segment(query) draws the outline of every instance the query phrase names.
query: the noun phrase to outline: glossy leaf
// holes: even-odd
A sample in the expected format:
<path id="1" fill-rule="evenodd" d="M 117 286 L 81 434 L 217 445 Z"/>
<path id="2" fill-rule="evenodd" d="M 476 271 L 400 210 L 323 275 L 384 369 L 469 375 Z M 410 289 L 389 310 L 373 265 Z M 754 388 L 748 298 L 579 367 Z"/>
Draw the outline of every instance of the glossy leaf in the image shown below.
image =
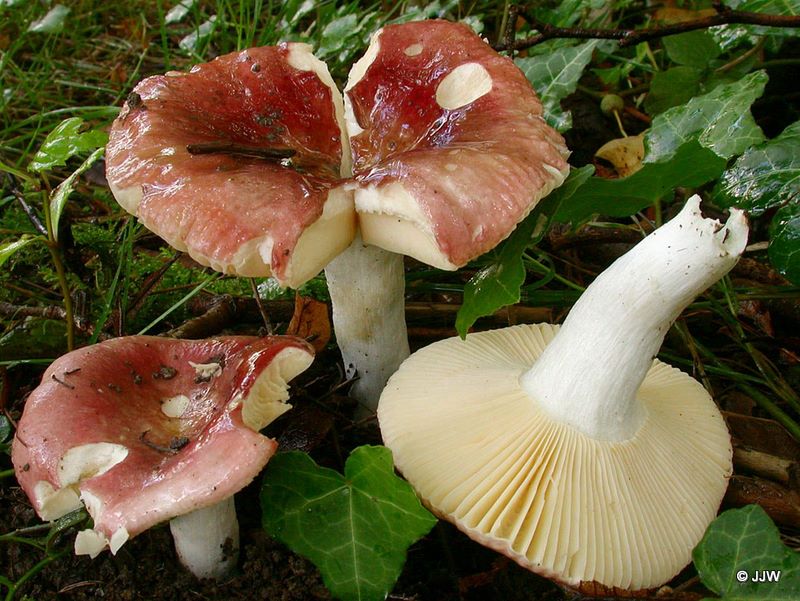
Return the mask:
<path id="1" fill-rule="evenodd" d="M 545 198 L 502 244 L 490 253 L 491 261 L 468 281 L 464 289 L 463 303 L 457 315 L 455 326 L 462 339 L 478 318 L 492 314 L 502 307 L 520 302 L 521 288 L 526 276 L 522 255 L 526 248 L 535 242 L 533 234 L 543 235 L 550 220 L 562 204 L 571 202 L 569 198 L 590 178 L 594 167 L 588 166 L 578 169 L 573 169 L 565 183 Z"/>
<path id="2" fill-rule="evenodd" d="M 266 469 L 261 495 L 264 529 L 296 552 L 310 559 L 320 570 L 326 585 L 334 597 L 344 600 L 376 601 L 385 599 L 401 572 L 405 559 L 407 547 L 428 532 L 436 522 L 435 518 L 423 508 L 409 484 L 395 475 L 390 450 L 384 447 L 362 446 L 354 450 L 346 462 L 344 475 L 330 469 L 319 467 L 308 455 L 298 452 L 281 453 L 272 458 Z"/>
<path id="3" fill-rule="evenodd" d="M 731 24 L 711 28 L 709 31 L 722 48 L 726 51 L 745 43 L 752 45 L 756 44 L 759 36 L 768 36 L 778 39 L 797 36 L 798 29 L 788 28 L 773 28 L 749 25 Z M 777 15 L 800 15 L 800 0 L 725 0 L 725 6 L 731 9 Z"/>
<path id="4" fill-rule="evenodd" d="M 702 69 L 706 69 L 711 61 L 722 53 L 722 49 L 707 30 L 698 30 L 676 35 L 664 37 L 662 43 L 670 59 L 677 64 Z"/>
<path id="5" fill-rule="evenodd" d="M 679 186 L 696 187 L 717 178 L 725 168 L 726 162 L 712 151 L 702 147 L 694 140 L 679 147 L 671 160 L 660 163 L 644 163 L 639 171 L 627 177 L 618 179 L 609 179 L 593 177 L 577 190 L 569 203 L 563 203 L 555 217 L 556 221 L 578 224 L 596 214 L 622 217 L 630 215 L 673 193 L 674 189 Z"/>
<path id="6" fill-rule="evenodd" d="M 6 441 L 8 441 L 11 436 L 12 429 L 11 424 L 7 417 L 4 415 L 0 415 L 0 452 L 9 453 L 10 451 L 10 443 Z"/>
<path id="7" fill-rule="evenodd" d="M 796 285 L 800 285 L 800 201 L 790 203 L 778 210 L 773 219 L 770 229 L 770 244 L 768 250 L 768 254 L 773 265 L 789 280 Z"/>
<path id="8" fill-rule="evenodd" d="M 770 208 L 790 202 L 800 202 L 800 120 L 790 125 L 777 137 L 758 147 L 748 149 L 735 163 L 731 168 L 725 171 L 715 190 L 714 201 L 721 206 L 735 206 L 746 210 L 756 217 Z"/>
<path id="9" fill-rule="evenodd" d="M 63 209 L 71 193 L 78 178 L 86 171 L 103 155 L 105 148 L 101 147 L 96 150 L 69 176 L 53 191 L 50 203 L 51 216 L 53 233 L 56 240 L 58 237 L 58 226 Z"/>
<path id="10" fill-rule="evenodd" d="M 29 170 L 39 172 L 51 169 L 56 166 L 63 166 L 70 157 L 83 152 L 94 150 L 106 144 L 108 137 L 106 133 L 98 130 L 82 131 L 84 127 L 84 120 L 78 117 L 72 117 L 63 121 L 50 132 L 29 166 Z"/>
<path id="11" fill-rule="evenodd" d="M 674 107 L 655 117 L 645 136 L 645 164 L 669 161 L 686 142 L 695 141 L 724 159 L 739 155 L 748 147 L 763 141 L 764 135 L 750 114 L 749 109 L 753 102 L 762 95 L 768 78 L 764 71 L 757 71 L 732 84 L 721 85 L 705 95 L 695 97 L 683 105 Z"/>
<path id="12" fill-rule="evenodd" d="M 650 88 L 644 103 L 646 111 L 653 116 L 675 106 L 681 105 L 687 102 L 698 92 L 701 75 L 700 71 L 692 67 L 678 66 L 667 70 L 657 72 L 653 77 L 650 84 Z"/>
<path id="13" fill-rule="evenodd" d="M 545 119 L 552 126 L 562 132 L 572 128 L 571 114 L 561 108 L 560 101 L 574 91 L 585 68 L 591 59 L 593 51 L 600 41 L 593 40 L 579 45 L 559 48 L 546 55 L 517 59 L 516 63 L 526 76 L 543 103 Z"/>
<path id="14" fill-rule="evenodd" d="M 760 506 L 751 505 L 726 511 L 713 521 L 693 553 L 694 562 L 703 584 L 720 596 L 725 601 L 772 601 L 800 599 L 800 555 L 783 545 L 777 528 Z M 774 581 L 761 582 L 771 576 Z"/>
<path id="15" fill-rule="evenodd" d="M 29 244 L 38 240 L 43 240 L 43 238 L 39 236 L 29 236 L 25 235 L 19 239 L 11 242 L 0 243 L 0 267 L 14 254 Z"/>

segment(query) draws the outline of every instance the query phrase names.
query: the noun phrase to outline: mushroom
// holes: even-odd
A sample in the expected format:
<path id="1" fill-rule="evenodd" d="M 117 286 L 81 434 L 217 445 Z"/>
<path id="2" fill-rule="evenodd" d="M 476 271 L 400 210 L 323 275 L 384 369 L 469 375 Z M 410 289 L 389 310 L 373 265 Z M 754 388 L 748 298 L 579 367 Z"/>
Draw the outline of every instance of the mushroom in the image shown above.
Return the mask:
<path id="1" fill-rule="evenodd" d="M 136 86 L 113 125 L 106 153 L 107 175 L 112 192 L 120 205 L 178 250 L 185 251 L 198 262 L 222 272 L 247 276 L 273 276 L 283 285 L 297 287 L 320 272 L 327 262 L 351 244 L 357 225 L 351 195 L 340 186 L 340 168 L 348 172 L 350 159 L 342 117 L 342 99 L 324 64 L 313 56 L 307 44 L 285 43 L 278 46 L 254 48 L 218 57 L 212 62 L 194 66 L 189 73 L 171 72 L 145 79 Z"/>
<path id="2" fill-rule="evenodd" d="M 161 522 L 169 519 L 180 560 L 198 577 L 220 577 L 235 565 L 238 552 L 238 529 L 232 495 L 250 482 L 267 463 L 278 443 L 260 434 L 259 430 L 290 408 L 287 382 L 310 365 L 314 352 L 306 342 L 290 337 L 227 337 L 197 342 L 136 335 L 118 338 L 71 352 L 50 364 L 41 383 L 29 396 L 12 445 L 12 459 L 18 481 L 43 520 L 55 520 L 84 504 L 94 521 L 93 528 L 78 533 L 74 552 L 94 557 L 108 546 L 113 554 L 130 538 Z"/>
<path id="3" fill-rule="evenodd" d="M 457 269 L 502 241 L 546 193 L 563 182 L 568 170 L 564 140 L 542 120 L 542 106 L 524 75 L 508 58 L 501 57 L 465 25 L 444 21 L 426 21 L 389 26 L 375 33 L 366 54 L 352 68 L 343 100 L 323 63 L 312 55 L 307 45 L 292 43 L 224 55 L 185 74 L 173 73 L 149 78 L 138 84 L 112 128 L 107 153 L 108 181 L 119 203 L 173 246 L 222 272 L 253 276 L 274 275 L 282 285 L 299 286 L 326 266 L 336 334 L 349 375 L 360 375 L 351 393 L 373 410 L 386 380 L 409 353 L 405 324 L 403 253 L 442 269 Z M 360 221 L 362 237 L 355 236 L 355 220 Z"/>
<path id="4" fill-rule="evenodd" d="M 412 355 L 391 378 L 379 401 L 378 417 L 385 444 L 392 449 L 396 465 L 431 509 L 479 542 L 505 554 L 526 568 L 570 585 L 593 582 L 625 589 L 651 588 L 666 582 L 691 560 L 691 553 L 718 509 L 732 469 L 730 439 L 721 414 L 703 386 L 687 375 L 654 358 L 667 331 L 682 310 L 700 293 L 734 267 L 747 242 L 747 224 L 742 212 L 733 210 L 726 224 L 703 218 L 695 195 L 675 218 L 653 232 L 599 276 L 575 304 L 562 327 L 545 324 L 523 325 L 436 342 Z"/>
<path id="5" fill-rule="evenodd" d="M 404 307 L 403 254 L 441 269 L 454 270 L 498 245 L 545 195 L 562 183 L 568 173 L 567 150 L 562 137 L 544 122 L 541 104 L 523 73 L 507 58 L 498 54 L 466 25 L 436 19 L 388 26 L 374 33 L 365 55 L 352 67 L 344 93 L 345 116 L 353 159 L 355 207 L 358 213 L 361 237 L 325 269 L 333 305 L 336 336 L 348 370 L 360 376 L 351 393 L 373 411 L 386 381 L 408 354 Z"/>

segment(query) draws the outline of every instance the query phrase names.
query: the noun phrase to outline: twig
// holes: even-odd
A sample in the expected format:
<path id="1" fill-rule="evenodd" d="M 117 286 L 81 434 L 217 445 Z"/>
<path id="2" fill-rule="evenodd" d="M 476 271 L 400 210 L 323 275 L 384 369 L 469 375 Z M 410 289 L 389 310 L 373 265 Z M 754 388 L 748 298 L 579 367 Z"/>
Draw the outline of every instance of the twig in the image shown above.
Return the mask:
<path id="1" fill-rule="evenodd" d="M 221 141 L 186 145 L 187 151 L 191 154 L 195 155 L 202 154 L 218 154 L 216 153 L 230 154 L 254 157 L 268 160 L 277 161 L 290 158 L 296 154 L 295 149 L 283 148 L 260 148 L 227 142 Z"/>
<path id="2" fill-rule="evenodd" d="M 523 39 L 511 42 L 508 38 L 501 44 L 496 45 L 494 50 L 503 51 L 520 50 L 530 48 L 550 39 L 562 38 L 585 39 L 607 39 L 618 40 L 620 47 L 632 46 L 643 42 L 668 36 L 725 24 L 744 24 L 783 28 L 800 28 L 800 16 L 775 15 L 730 9 L 721 5 L 715 5 L 716 14 L 688 21 L 649 28 L 636 29 L 565 28 L 553 26 L 538 20 L 523 9 L 520 13 L 538 33 Z"/>
<path id="3" fill-rule="evenodd" d="M 251 277 L 249 279 L 254 298 L 266 328 L 267 334 L 272 336 L 273 332 L 273 327 L 269 315 L 265 308 L 258 291 L 255 279 Z"/>

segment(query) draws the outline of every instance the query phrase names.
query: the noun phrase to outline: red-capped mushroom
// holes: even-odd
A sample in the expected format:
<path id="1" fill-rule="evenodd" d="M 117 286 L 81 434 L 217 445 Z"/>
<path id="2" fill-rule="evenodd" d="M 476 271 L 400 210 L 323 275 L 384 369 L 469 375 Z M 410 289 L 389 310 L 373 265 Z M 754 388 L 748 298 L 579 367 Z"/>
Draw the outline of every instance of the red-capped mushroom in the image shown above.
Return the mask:
<path id="1" fill-rule="evenodd" d="M 325 269 L 332 301 L 335 331 L 349 374 L 360 376 L 351 393 L 372 410 L 385 383 L 408 353 L 404 308 L 403 253 L 442 269 L 457 269 L 502 241 L 546 193 L 562 183 L 568 171 L 564 140 L 543 121 L 541 104 L 524 75 L 510 60 L 497 54 L 466 25 L 437 20 L 389 26 L 376 33 L 364 57 L 353 66 L 343 101 L 323 64 L 303 44 L 286 44 L 225 55 L 186 74 L 169 74 L 148 79 L 138 85 L 111 131 L 107 176 L 118 201 L 168 242 L 218 270 L 245 275 L 273 274 L 281 283 L 296 286 L 310 278 L 353 239 L 354 202 L 363 234 Z M 322 231 L 323 243 L 314 244 L 313 231 Z M 292 157 L 278 165 L 274 155 Z"/>
<path id="2" fill-rule="evenodd" d="M 84 504 L 94 520 L 94 528 L 77 534 L 75 553 L 95 556 L 108 546 L 114 554 L 125 541 L 158 523 L 170 519 L 176 546 L 183 563 L 199 577 L 219 577 L 237 562 L 238 532 L 232 495 L 251 481 L 276 450 L 276 443 L 258 431 L 288 409 L 288 381 L 310 365 L 314 352 L 306 342 L 290 337 L 231 337 L 200 341 L 184 341 L 157 337 L 137 336 L 118 338 L 74 351 L 56 360 L 46 371 L 41 384 L 29 396 L 11 449 L 17 479 L 42 519 L 54 520 Z"/>
<path id="3" fill-rule="evenodd" d="M 375 33 L 364 56 L 352 67 L 344 96 L 345 114 L 353 157 L 354 192 L 363 243 L 358 239 L 326 269 L 334 311 L 337 340 L 348 366 L 360 374 L 353 392 L 372 410 L 387 380 L 408 354 L 403 301 L 404 288 L 403 253 L 440 269 L 454 270 L 493 248 L 513 231 L 544 195 L 562 183 L 568 172 L 567 149 L 561 136 L 544 122 L 541 104 L 525 76 L 510 59 L 501 56 L 467 26 L 438 19 L 388 26 Z M 369 283 L 353 275 L 367 269 L 372 275 Z"/>
<path id="4" fill-rule="evenodd" d="M 351 243 L 356 227 L 351 195 L 340 187 L 340 169 L 350 166 L 346 136 L 341 127 L 342 99 L 324 64 L 313 56 L 306 44 L 288 43 L 273 47 L 254 48 L 226 55 L 195 67 L 188 73 L 173 72 L 145 79 L 135 87 L 111 130 L 106 157 L 108 182 L 118 202 L 171 245 L 219 271 L 246 276 L 274 276 L 283 285 L 297 287 L 321 271 L 328 261 Z"/>

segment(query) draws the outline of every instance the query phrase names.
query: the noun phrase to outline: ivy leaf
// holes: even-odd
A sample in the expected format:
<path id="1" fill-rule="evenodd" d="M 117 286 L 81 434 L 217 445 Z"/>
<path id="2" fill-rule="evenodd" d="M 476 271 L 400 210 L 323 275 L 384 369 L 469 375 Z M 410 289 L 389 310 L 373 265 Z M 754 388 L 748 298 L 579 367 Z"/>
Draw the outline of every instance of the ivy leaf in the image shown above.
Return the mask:
<path id="1" fill-rule="evenodd" d="M 749 505 L 743 508 L 726 511 L 711 523 L 703 538 L 693 552 L 694 562 L 703 584 L 716 593 L 725 601 L 772 601 L 800 599 L 800 555 L 782 544 L 778 530 L 761 507 L 757 505 Z M 766 579 L 770 571 L 775 582 L 757 582 L 753 580 Z"/>
<path id="2" fill-rule="evenodd" d="M 678 186 L 696 187 L 717 178 L 725 168 L 726 161 L 707 148 L 703 148 L 697 141 L 681 144 L 670 161 L 658 163 L 643 163 L 642 168 L 628 177 L 616 179 L 593 177 L 577 190 L 569 202 L 561 205 L 555 217 L 556 221 L 577 224 L 596 214 L 621 217 L 630 215 L 650 205 L 669 194 Z"/>
<path id="3" fill-rule="evenodd" d="M 10 438 L 12 429 L 11 428 L 11 424 L 7 417 L 3 415 L 0 415 L 0 452 L 9 453 L 10 443 L 6 442 Z"/>
<path id="4" fill-rule="evenodd" d="M 702 69 L 706 69 L 711 61 L 722 53 L 722 49 L 710 33 L 704 30 L 699 30 L 666 37 L 661 41 L 670 59 L 677 64 Z"/>
<path id="5" fill-rule="evenodd" d="M 797 202 L 800 198 L 800 120 L 788 126 L 780 135 L 761 146 L 749 149 L 739 158 L 731 168 L 725 171 L 715 190 L 714 201 L 721 206 L 735 206 L 749 211 L 752 215 L 757 216 L 772 207 L 791 202 Z"/>
<path id="6" fill-rule="evenodd" d="M 97 149 L 69 176 L 53 191 L 50 204 L 53 234 L 56 240 L 58 239 L 58 226 L 63 209 L 68 199 L 74 188 L 74 185 L 78 178 L 94 164 L 104 154 L 105 146 Z"/>
<path id="7" fill-rule="evenodd" d="M 564 184 L 542 200 L 528 216 L 500 246 L 491 252 L 491 261 L 468 281 L 464 289 L 463 303 L 458 312 L 455 325 L 458 333 L 463 338 L 478 318 L 492 314 L 501 308 L 519 302 L 520 298 L 520 290 L 526 276 L 522 255 L 526 248 L 535 242 L 533 233 L 538 233 L 539 237 L 543 235 L 550 220 L 562 204 L 569 199 L 589 178 L 593 172 L 593 166 L 586 166 L 579 169 L 573 169 Z"/>
<path id="8" fill-rule="evenodd" d="M 559 48 L 546 55 L 517 59 L 516 63 L 526 76 L 543 103 L 545 120 L 553 127 L 561 132 L 568 130 L 572 127 L 571 113 L 562 110 L 560 101 L 575 91 L 578 82 L 585 68 L 591 59 L 593 51 L 600 41 L 593 40 L 580 45 Z"/>
<path id="9" fill-rule="evenodd" d="M 83 118 L 73 117 L 63 121 L 51 131 L 34 157 L 28 168 L 32 171 L 39 172 L 50 169 L 56 166 L 63 166 L 70 157 L 80 153 L 93 150 L 106 144 L 108 139 L 107 133 L 97 130 L 82 131 L 84 123 Z"/>
<path id="10" fill-rule="evenodd" d="M 764 140 L 764 136 L 748 110 L 755 100 L 763 94 L 768 77 L 763 70 L 753 73 L 734 83 L 721 85 L 705 95 L 694 97 L 684 105 L 674 107 L 655 117 L 645 137 L 645 163 L 655 163 L 669 161 L 683 144 L 695 140 L 725 160 L 740 154 L 747 148 Z"/>
<path id="11" fill-rule="evenodd" d="M 770 226 L 770 244 L 768 250 L 768 254 L 771 262 L 786 278 L 796 285 L 800 285 L 800 203 L 795 202 L 788 204 L 777 211 Z"/>
<path id="12" fill-rule="evenodd" d="M 697 94 L 701 77 L 701 71 L 692 67 L 679 66 L 667 70 L 657 72 L 652 78 L 649 91 L 644 102 L 648 114 L 655 115 L 675 106 L 683 105 Z"/>
<path id="13" fill-rule="evenodd" d="M 394 475 L 391 451 L 385 447 L 363 446 L 354 450 L 346 462 L 344 476 L 333 470 L 317 466 L 308 455 L 298 452 L 281 453 L 272 458 L 267 467 L 261 493 L 264 529 L 296 552 L 308 558 L 319 568 L 327 587 L 335 597 L 348 601 L 384 600 L 402 571 L 408 546 L 428 532 L 436 522 L 435 518 L 423 508 L 409 484 Z"/>
<path id="14" fill-rule="evenodd" d="M 0 267 L 15 253 L 34 241 L 45 240 L 40 236 L 33 236 L 23 235 L 22 237 L 15 241 L 4 243 L 0 243 Z"/>

